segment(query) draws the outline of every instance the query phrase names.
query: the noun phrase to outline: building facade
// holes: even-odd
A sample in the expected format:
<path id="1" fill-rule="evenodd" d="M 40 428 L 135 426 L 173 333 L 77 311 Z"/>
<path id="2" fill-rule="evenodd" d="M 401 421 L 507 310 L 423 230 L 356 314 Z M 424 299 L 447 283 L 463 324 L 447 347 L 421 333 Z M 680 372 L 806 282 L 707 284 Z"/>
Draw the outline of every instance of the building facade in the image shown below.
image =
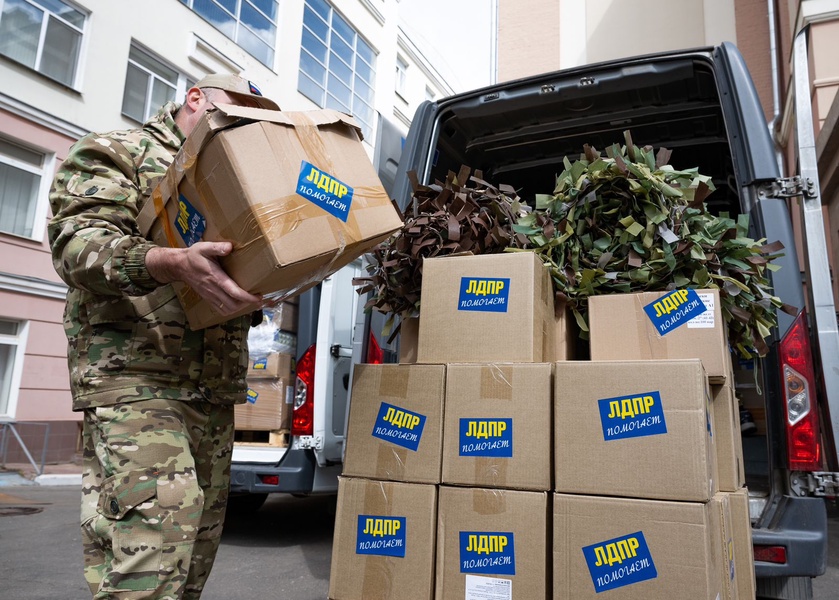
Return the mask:
<path id="1" fill-rule="evenodd" d="M 455 91 L 399 26 L 399 0 L 150 0 L 116 3 L 104 0 L 0 0 L 0 420 L 14 421 L 34 456 L 52 462 L 72 459 L 78 449 L 80 415 L 72 412 L 62 318 L 66 287 L 53 270 L 46 235 L 46 224 L 50 216 L 47 196 L 53 174 L 75 140 L 88 132 L 137 127 L 166 100 L 180 100 L 193 83 L 208 73 L 236 73 L 258 83 L 264 94 L 276 100 L 285 111 L 331 108 L 352 114 L 362 127 L 367 151 L 374 159 L 376 134 L 387 119 L 404 135 L 418 104 L 428 98 L 447 96 Z M 13 440 L 8 443 L 8 462 L 15 462 L 23 456 Z"/>

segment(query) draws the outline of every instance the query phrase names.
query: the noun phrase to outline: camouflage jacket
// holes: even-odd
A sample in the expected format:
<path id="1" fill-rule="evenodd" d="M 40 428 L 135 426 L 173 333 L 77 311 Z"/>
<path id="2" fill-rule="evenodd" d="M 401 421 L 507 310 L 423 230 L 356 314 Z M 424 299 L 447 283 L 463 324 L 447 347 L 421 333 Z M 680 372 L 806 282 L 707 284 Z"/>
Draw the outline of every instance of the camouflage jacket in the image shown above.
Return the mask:
<path id="1" fill-rule="evenodd" d="M 145 254 L 154 245 L 142 237 L 135 220 L 157 180 L 166 170 L 185 138 L 172 118 L 179 105 L 168 103 L 140 129 L 86 135 L 73 146 L 54 179 L 49 199 L 54 217 L 49 222 L 48 229 L 54 267 L 69 287 L 63 325 L 69 342 L 68 355 L 74 410 L 142 399 L 152 396 L 226 404 L 245 402 L 248 317 L 242 317 L 199 331 L 191 330 L 172 286 L 156 282 L 145 269 Z"/>

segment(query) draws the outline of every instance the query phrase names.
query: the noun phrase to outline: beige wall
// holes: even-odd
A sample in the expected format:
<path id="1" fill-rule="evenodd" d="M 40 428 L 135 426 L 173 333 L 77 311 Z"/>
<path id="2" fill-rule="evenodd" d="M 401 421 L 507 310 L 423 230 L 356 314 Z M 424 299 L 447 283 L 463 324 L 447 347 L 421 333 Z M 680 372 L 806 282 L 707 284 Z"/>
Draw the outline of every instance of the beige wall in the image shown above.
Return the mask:
<path id="1" fill-rule="evenodd" d="M 507 81 L 529 75 L 557 70 L 560 66 L 560 0 L 498 0 L 498 63 L 497 67 L 498 81 Z"/>
<path id="2" fill-rule="evenodd" d="M 498 35 L 498 66 L 499 82 L 530 75 L 612 59 L 678 49 L 708 46 L 736 39 L 735 7 L 733 0 L 631 0 L 507 0 L 499 0 Z"/>

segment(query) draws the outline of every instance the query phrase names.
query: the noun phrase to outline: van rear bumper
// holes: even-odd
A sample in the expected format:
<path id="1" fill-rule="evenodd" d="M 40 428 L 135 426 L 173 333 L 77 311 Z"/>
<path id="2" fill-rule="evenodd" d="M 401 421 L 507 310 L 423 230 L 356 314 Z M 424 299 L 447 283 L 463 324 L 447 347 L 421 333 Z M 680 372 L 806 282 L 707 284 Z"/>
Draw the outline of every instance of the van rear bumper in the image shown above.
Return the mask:
<path id="1" fill-rule="evenodd" d="M 316 460 L 311 450 L 298 450 L 288 449 L 278 464 L 242 463 L 233 463 L 231 467 L 231 474 L 230 493 L 285 493 L 303 495 L 311 494 L 313 489 Z M 278 476 L 278 484 L 267 484 L 263 482 L 263 476 Z"/>
<path id="2" fill-rule="evenodd" d="M 766 528 L 752 528 L 753 545 L 782 546 L 786 548 L 787 563 L 781 564 L 755 561 L 755 577 L 776 577 L 819 576 L 825 573 L 827 562 L 827 533 L 828 529 L 826 505 L 823 499 L 784 496 L 778 504 L 770 526 Z"/>

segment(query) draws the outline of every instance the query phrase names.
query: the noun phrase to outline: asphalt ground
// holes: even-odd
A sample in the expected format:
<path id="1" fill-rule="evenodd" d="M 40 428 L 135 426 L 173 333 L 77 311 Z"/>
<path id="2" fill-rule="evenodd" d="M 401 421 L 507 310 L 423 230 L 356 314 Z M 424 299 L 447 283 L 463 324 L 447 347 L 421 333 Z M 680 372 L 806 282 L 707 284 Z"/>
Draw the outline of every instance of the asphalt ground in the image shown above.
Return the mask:
<path id="1" fill-rule="evenodd" d="M 334 522 L 334 497 L 300 499 L 276 494 L 255 514 L 229 514 L 215 566 L 201 600 L 231 600 L 261 598 L 287 598 L 297 600 L 323 600 L 327 595 Z M 79 506 L 79 488 L 75 485 L 35 485 L 21 477 L 22 486 L 7 478 L 0 486 L 0 597 L 18 600 L 82 600 L 90 598 L 81 570 L 82 560 L 78 522 Z M 826 574 L 814 580 L 814 600 L 835 600 L 839 595 L 839 510 L 835 504 L 829 504 L 829 566 Z"/>

